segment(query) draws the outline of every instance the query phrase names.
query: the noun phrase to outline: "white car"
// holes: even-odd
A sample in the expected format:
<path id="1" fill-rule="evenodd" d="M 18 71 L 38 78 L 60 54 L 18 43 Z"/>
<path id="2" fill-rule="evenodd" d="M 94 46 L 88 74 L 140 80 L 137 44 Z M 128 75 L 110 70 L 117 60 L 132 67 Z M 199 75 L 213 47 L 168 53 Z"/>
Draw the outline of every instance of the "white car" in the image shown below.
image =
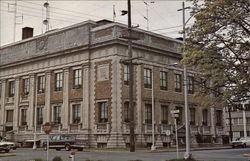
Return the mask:
<path id="1" fill-rule="evenodd" d="M 250 137 L 242 137 L 240 138 L 239 138 L 234 141 L 232 141 L 232 148 L 239 147 L 247 148 L 245 147 L 250 146 Z"/>
<path id="2" fill-rule="evenodd" d="M 15 143 L 7 141 L 2 140 L 1 142 L 0 140 L 0 151 L 5 151 L 7 154 L 11 149 L 15 150 L 16 148 Z"/>

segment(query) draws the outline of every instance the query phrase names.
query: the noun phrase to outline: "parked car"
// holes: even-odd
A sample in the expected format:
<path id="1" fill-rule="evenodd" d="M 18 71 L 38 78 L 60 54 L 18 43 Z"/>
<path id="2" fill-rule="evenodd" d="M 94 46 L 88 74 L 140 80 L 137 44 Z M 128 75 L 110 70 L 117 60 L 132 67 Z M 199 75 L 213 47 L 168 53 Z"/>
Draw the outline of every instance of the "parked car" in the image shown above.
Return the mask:
<path id="1" fill-rule="evenodd" d="M 247 148 L 245 147 L 250 146 L 250 137 L 242 137 L 240 138 L 239 138 L 234 141 L 232 141 L 232 148 L 239 147 Z"/>
<path id="2" fill-rule="evenodd" d="M 12 142 L 1 140 L 0 143 L 0 151 L 5 151 L 7 154 L 11 149 L 14 150 L 16 149 L 16 146 L 14 142 Z"/>
<path id="3" fill-rule="evenodd" d="M 72 149 L 76 149 L 80 151 L 84 150 L 83 149 L 88 147 L 88 143 L 87 140 L 77 139 L 76 140 L 76 136 L 72 135 L 52 135 L 49 139 L 49 147 L 50 149 L 54 149 L 59 150 L 64 149 L 68 151 Z M 44 140 L 43 145 L 44 150 L 47 150 L 47 142 L 48 141 Z"/>

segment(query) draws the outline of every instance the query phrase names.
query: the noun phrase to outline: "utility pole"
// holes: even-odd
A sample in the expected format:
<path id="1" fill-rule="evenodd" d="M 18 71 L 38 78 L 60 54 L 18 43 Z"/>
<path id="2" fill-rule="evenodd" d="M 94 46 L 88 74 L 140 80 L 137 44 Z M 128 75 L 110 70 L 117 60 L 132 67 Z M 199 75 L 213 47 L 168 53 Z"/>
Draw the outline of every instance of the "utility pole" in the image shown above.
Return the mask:
<path id="1" fill-rule="evenodd" d="M 230 139 L 231 143 L 233 139 L 232 124 L 232 120 L 231 113 L 231 108 L 233 108 L 228 106 L 229 122 L 229 126 L 230 130 L 229 131 Z"/>
<path id="2" fill-rule="evenodd" d="M 187 78 L 187 68 L 185 62 L 184 65 L 184 94 L 185 110 L 185 127 L 186 143 L 186 151 L 184 157 L 186 160 L 190 158 L 191 158 L 190 145 L 190 138 L 189 117 L 188 99 Z M 185 10 L 191 8 L 189 7 L 185 7 L 185 3 L 183 1 L 182 5 L 182 9 L 177 10 L 180 11 L 182 11 L 183 21 L 183 44 L 185 44 L 186 35 L 185 30 L 186 23 L 187 23 L 185 19 Z M 185 53 L 183 53 L 184 58 L 185 57 Z"/>
<path id="3" fill-rule="evenodd" d="M 130 152 L 135 152 L 135 141 L 134 124 L 134 109 L 133 104 L 134 106 L 133 99 L 133 71 L 132 54 L 132 34 L 131 17 L 131 0 L 127 0 L 128 14 L 128 53 L 129 59 L 132 59 L 129 62 L 129 103 L 130 121 Z"/>

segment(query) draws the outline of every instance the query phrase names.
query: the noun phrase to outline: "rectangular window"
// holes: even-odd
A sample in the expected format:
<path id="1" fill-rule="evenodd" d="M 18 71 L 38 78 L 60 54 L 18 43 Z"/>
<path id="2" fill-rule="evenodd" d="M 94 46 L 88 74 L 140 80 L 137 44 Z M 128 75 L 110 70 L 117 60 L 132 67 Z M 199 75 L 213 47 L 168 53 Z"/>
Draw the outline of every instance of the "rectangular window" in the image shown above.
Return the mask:
<path id="1" fill-rule="evenodd" d="M 145 123 L 148 124 L 152 124 L 152 105 L 150 104 L 145 104 Z"/>
<path id="2" fill-rule="evenodd" d="M 74 70 L 74 84 L 73 88 L 76 89 L 77 89 L 81 88 L 82 82 L 82 70 L 81 69 L 78 69 Z"/>
<path id="3" fill-rule="evenodd" d="M 182 90 L 181 79 L 181 75 L 179 74 L 175 74 L 175 91 L 177 92 L 181 92 Z"/>
<path id="4" fill-rule="evenodd" d="M 250 117 L 247 117 L 246 119 L 246 123 L 249 124 L 250 124 Z"/>
<path id="5" fill-rule="evenodd" d="M 195 125 L 195 120 L 196 122 L 195 116 L 196 118 L 195 113 L 196 112 L 195 108 L 191 108 L 189 109 L 190 111 L 190 125 Z"/>
<path id="6" fill-rule="evenodd" d="M 38 76 L 38 93 L 44 93 L 45 91 L 45 77 L 43 74 L 42 76 Z"/>
<path id="7" fill-rule="evenodd" d="M 104 123 L 108 122 L 108 102 L 100 102 L 98 103 L 99 109 L 99 121 L 100 123 Z"/>
<path id="8" fill-rule="evenodd" d="M 42 107 L 38 107 L 37 110 L 37 125 L 42 125 L 43 123 L 43 108 Z"/>
<path id="9" fill-rule="evenodd" d="M 72 122 L 75 124 L 80 123 L 80 109 L 81 105 L 79 104 L 74 104 L 72 107 L 72 115 L 73 113 L 72 120 L 73 118 Z"/>
<path id="10" fill-rule="evenodd" d="M 28 79 L 23 79 L 23 95 L 28 95 L 29 93 L 29 79 L 27 78 Z"/>
<path id="11" fill-rule="evenodd" d="M 176 110 L 179 110 L 179 117 L 177 119 L 177 124 L 181 125 L 182 123 L 183 125 L 183 108 L 178 106 L 177 108 L 176 106 Z"/>
<path id="12" fill-rule="evenodd" d="M 14 97 L 15 91 L 15 81 L 10 81 L 9 84 L 9 89 L 8 96 L 10 97 Z"/>
<path id="13" fill-rule="evenodd" d="M 144 87 L 147 88 L 152 88 L 152 73 L 151 69 L 145 68 L 144 69 Z"/>
<path id="14" fill-rule="evenodd" d="M 129 102 L 125 102 L 124 105 L 124 122 L 129 122 L 130 121 L 129 112 Z"/>
<path id="15" fill-rule="evenodd" d="M 194 77 L 190 76 L 188 76 L 188 83 L 187 81 L 188 85 L 187 88 L 188 86 L 188 92 L 189 94 L 193 94 L 194 92 Z"/>
<path id="16" fill-rule="evenodd" d="M 56 124 L 60 124 L 61 122 L 61 106 L 54 106 L 54 112 L 53 110 L 54 114 L 54 123 Z"/>
<path id="17" fill-rule="evenodd" d="M 63 83 L 63 73 L 61 72 L 59 73 L 55 73 L 55 91 L 62 91 Z"/>
<path id="18" fill-rule="evenodd" d="M 124 65 L 124 83 L 125 85 L 129 85 L 129 65 Z"/>
<path id="19" fill-rule="evenodd" d="M 21 125 L 27 125 L 27 109 L 21 109 Z"/>
<path id="20" fill-rule="evenodd" d="M 13 110 L 6 110 L 6 122 L 8 123 L 9 122 L 13 122 Z"/>
<path id="21" fill-rule="evenodd" d="M 160 74 L 160 89 L 163 90 L 167 90 L 167 72 L 165 72 L 161 71 Z"/>
<path id="22" fill-rule="evenodd" d="M 161 116 L 162 114 L 161 120 L 162 124 L 168 124 L 168 106 L 164 105 L 162 105 L 161 108 Z"/>
<path id="23" fill-rule="evenodd" d="M 203 119 L 202 125 L 207 126 L 208 124 L 208 110 L 207 109 L 203 109 L 202 113 Z"/>
<path id="24" fill-rule="evenodd" d="M 222 110 L 216 110 L 216 126 L 222 126 Z"/>

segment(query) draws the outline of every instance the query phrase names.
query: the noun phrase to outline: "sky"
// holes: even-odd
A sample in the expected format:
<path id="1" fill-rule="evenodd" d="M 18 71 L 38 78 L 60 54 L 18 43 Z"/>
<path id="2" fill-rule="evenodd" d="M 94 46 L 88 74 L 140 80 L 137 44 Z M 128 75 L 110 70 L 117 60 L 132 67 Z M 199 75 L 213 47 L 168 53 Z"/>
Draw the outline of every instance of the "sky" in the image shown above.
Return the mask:
<path id="1" fill-rule="evenodd" d="M 49 11 L 50 23 L 50 30 L 62 28 L 68 26 L 88 20 L 93 20 L 95 21 L 103 19 L 113 20 L 115 10 L 115 21 L 122 23 L 127 24 L 127 16 L 121 16 L 121 10 L 127 10 L 127 0 L 117 0 L 113 1 L 109 0 L 75 0 L 48 0 L 49 5 L 50 7 Z M 131 0 L 132 16 L 132 23 L 134 26 L 139 25 L 139 28 L 147 30 L 147 6 L 148 6 L 148 26 L 150 31 L 174 38 L 181 37 L 182 23 L 182 12 L 176 10 L 182 8 L 182 3 L 184 0 Z M 16 29 L 15 40 L 20 42 L 22 29 L 24 27 L 34 27 L 34 35 L 39 35 L 45 32 L 46 26 L 42 23 L 46 18 L 46 9 L 43 5 L 47 0 L 17 0 Z M 0 44 L 1 46 L 15 42 L 14 41 L 14 6 L 15 0 L 0 0 Z M 186 17 L 188 20 L 190 10 L 186 10 Z M 185 2 L 185 6 L 191 6 L 191 2 Z M 187 24 L 188 26 L 193 24 L 193 18 Z M 146 5 L 145 1 L 148 5 Z"/>

